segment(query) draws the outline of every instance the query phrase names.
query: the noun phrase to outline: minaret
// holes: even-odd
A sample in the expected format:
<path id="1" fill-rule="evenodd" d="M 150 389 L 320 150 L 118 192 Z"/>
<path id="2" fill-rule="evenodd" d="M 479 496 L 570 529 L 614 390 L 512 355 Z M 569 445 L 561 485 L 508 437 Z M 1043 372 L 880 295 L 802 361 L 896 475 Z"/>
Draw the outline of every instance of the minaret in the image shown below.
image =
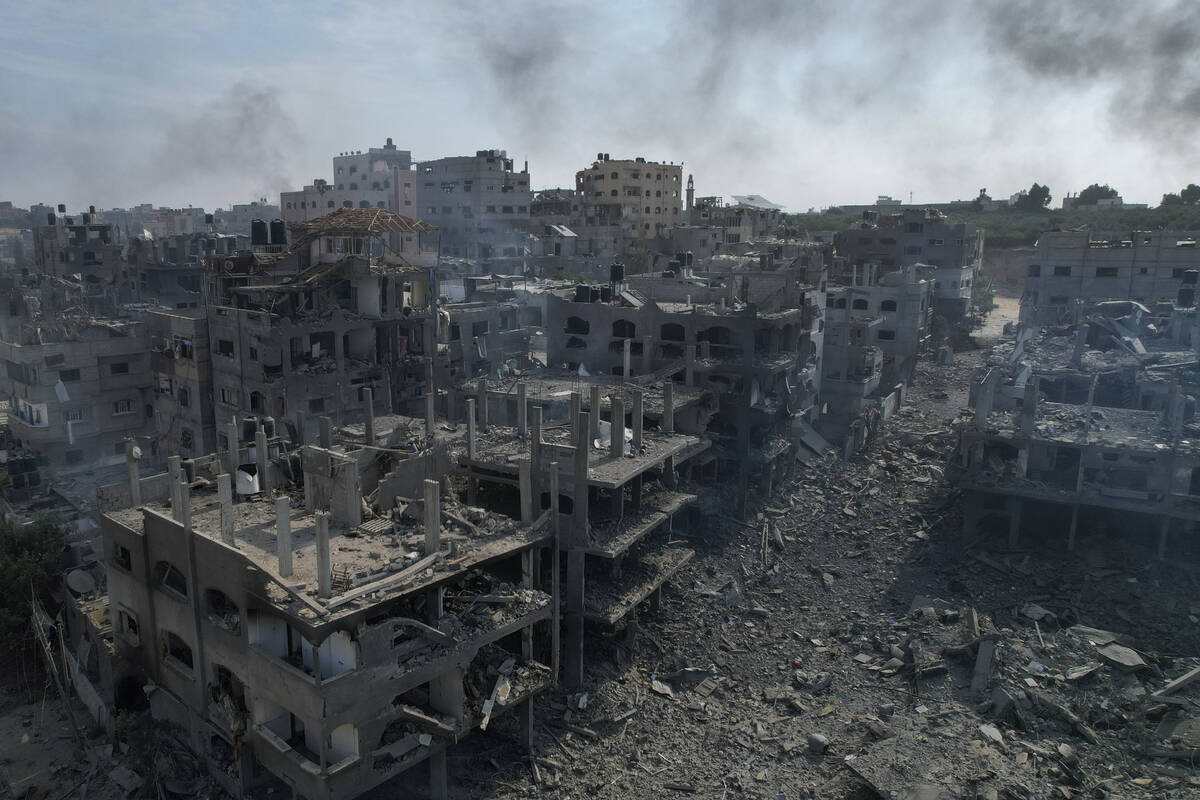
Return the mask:
<path id="1" fill-rule="evenodd" d="M 685 223 L 689 225 L 693 224 L 692 217 L 692 213 L 694 202 L 694 185 L 693 176 L 689 173 L 687 182 L 686 195 Z"/>

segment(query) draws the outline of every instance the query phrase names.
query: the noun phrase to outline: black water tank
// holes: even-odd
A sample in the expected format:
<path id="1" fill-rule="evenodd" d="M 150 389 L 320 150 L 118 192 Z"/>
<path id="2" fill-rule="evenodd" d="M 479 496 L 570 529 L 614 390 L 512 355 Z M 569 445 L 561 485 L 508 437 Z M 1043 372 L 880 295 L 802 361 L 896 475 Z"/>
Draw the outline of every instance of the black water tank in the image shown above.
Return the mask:
<path id="1" fill-rule="evenodd" d="M 205 214 L 205 222 L 208 226 L 214 224 L 214 214 Z"/>
<path id="2" fill-rule="evenodd" d="M 96 209 L 94 205 L 90 205 L 89 208 L 89 213 L 94 214 L 96 213 Z"/>
<path id="3" fill-rule="evenodd" d="M 284 245 L 287 243 L 286 227 L 284 221 L 280 219 L 275 219 L 270 224 L 270 228 L 271 244 Z"/>
<path id="4" fill-rule="evenodd" d="M 575 302 L 586 303 L 591 301 L 591 288 L 587 285 L 581 284 L 576 286 Z"/>
<path id="5" fill-rule="evenodd" d="M 693 266 L 694 262 L 694 255 L 692 251 L 686 251 L 686 266 Z"/>
<path id="6" fill-rule="evenodd" d="M 59 214 L 65 214 L 66 212 L 66 208 L 65 204 L 60 204 L 57 206 Z"/>
<path id="7" fill-rule="evenodd" d="M 269 244 L 268 229 L 267 223 L 261 219 L 254 219 L 251 223 L 251 246 L 265 245 Z"/>
<path id="8" fill-rule="evenodd" d="M 612 302 L 612 290 L 610 286 L 606 285 L 602 285 L 599 289 L 600 293 L 600 301 L 604 303 Z"/>
<path id="9" fill-rule="evenodd" d="M 91 224 L 91 215 L 87 213 L 82 214 L 82 222 L 85 226 Z"/>
<path id="10" fill-rule="evenodd" d="M 1200 280 L 1200 271 L 1192 269 L 1194 270 L 1187 270 L 1183 273 L 1182 282 L 1185 285 L 1196 285 Z"/>
<path id="11" fill-rule="evenodd" d="M 625 266 L 621 263 L 614 263 L 610 265 L 610 283 L 619 283 L 623 281 L 625 276 Z"/>
<path id="12" fill-rule="evenodd" d="M 1188 286 L 1184 286 L 1179 289 L 1177 297 L 1177 306 L 1183 308 L 1192 308 L 1195 304 L 1195 289 Z"/>

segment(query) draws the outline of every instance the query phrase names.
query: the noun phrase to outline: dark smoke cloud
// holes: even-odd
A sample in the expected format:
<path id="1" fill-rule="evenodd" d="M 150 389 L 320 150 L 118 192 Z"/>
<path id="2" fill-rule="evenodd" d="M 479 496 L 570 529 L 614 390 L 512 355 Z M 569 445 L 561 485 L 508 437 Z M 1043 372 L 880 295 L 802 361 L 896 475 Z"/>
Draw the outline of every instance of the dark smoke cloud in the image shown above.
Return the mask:
<path id="1" fill-rule="evenodd" d="M 276 90 L 248 83 L 239 83 L 232 86 L 225 94 L 173 119 L 163 130 L 160 143 L 151 151 L 152 174 L 161 176 L 163 185 L 187 183 L 199 178 L 207 180 L 235 180 L 244 184 L 249 179 L 265 193 L 276 195 L 290 185 L 285 177 L 289 157 L 301 147 L 296 123 L 284 107 Z"/>
<path id="2" fill-rule="evenodd" d="M 1200 58 L 1196 58 L 1200 35 L 1200 2 L 1185 0 L 1163 4 L 1132 3 L 1115 0 L 1091 0 L 1085 3 L 1048 3 L 1029 0 L 1007 0 L 989 5 L 984 19 L 993 54 L 1006 64 L 1020 69 L 1025 76 L 1075 89 L 1097 89 L 1107 94 L 1109 105 L 1109 123 L 1116 131 L 1184 152 L 1196 151 L 1195 127 L 1200 115 Z"/>

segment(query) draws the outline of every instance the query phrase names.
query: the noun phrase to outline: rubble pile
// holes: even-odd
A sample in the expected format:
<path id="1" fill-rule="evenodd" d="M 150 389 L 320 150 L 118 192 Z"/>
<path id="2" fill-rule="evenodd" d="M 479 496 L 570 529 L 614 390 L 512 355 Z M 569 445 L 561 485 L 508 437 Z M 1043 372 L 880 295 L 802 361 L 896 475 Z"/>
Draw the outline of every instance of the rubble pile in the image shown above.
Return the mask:
<path id="1" fill-rule="evenodd" d="M 1004 553 L 1001 541 L 963 544 L 950 464 L 955 442 L 951 421 L 964 410 L 969 360 L 961 357 L 945 365 L 922 364 L 910 399 L 857 458 L 812 466 L 796 475 L 741 522 L 726 515 L 734 500 L 724 493 L 700 492 L 703 527 L 676 535 L 697 553 L 675 578 L 657 614 L 645 613 L 607 651 L 595 654 L 584 692 L 550 694 L 541 707 L 535 759 L 522 763 L 520 751 L 501 739 L 479 740 L 480 754 L 510 765 L 505 777 L 460 786 L 466 797 L 692 796 L 718 798 L 960 798 L 1191 797 L 1200 792 L 1194 767 L 1200 682 L 1194 680 L 1200 641 L 1195 607 L 1170 587 L 1197 585 L 1184 566 L 1161 564 L 1136 543 L 1112 541 L 1112 550 L 1071 554 L 1036 549 Z"/>

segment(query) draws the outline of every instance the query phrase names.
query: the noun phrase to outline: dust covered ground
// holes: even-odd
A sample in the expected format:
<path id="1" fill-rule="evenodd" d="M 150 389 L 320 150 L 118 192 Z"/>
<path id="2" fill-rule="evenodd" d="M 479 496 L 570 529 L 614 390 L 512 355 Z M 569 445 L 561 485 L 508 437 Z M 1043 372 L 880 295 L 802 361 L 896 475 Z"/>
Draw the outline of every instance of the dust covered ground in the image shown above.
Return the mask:
<path id="1" fill-rule="evenodd" d="M 1062 537 L 1023 541 L 1015 552 L 1000 535 L 964 546 L 953 479 L 954 419 L 964 407 L 977 352 L 960 354 L 952 365 L 922 364 L 903 411 L 857 459 L 799 471 L 743 523 L 723 517 L 733 498 L 708 495 L 704 527 L 686 538 L 698 555 L 669 585 L 659 614 L 642 610 L 632 642 L 621 635 L 591 649 L 584 697 L 559 690 L 541 701 L 536 757 L 531 761 L 500 732 L 478 737 L 450 763 L 458 797 L 632 798 L 672 796 L 706 798 L 945 798 L 1200 797 L 1200 779 L 1191 762 L 1200 754 L 1199 681 L 1158 699 L 1152 693 L 1200 663 L 1200 583 L 1193 553 L 1160 563 L 1149 532 L 1089 536 L 1070 554 Z M 1144 664 L 1128 671 L 1110 664 L 1099 652 L 1126 643 Z M 996 334 L 1008 310 L 1002 307 L 980 338 Z"/>

